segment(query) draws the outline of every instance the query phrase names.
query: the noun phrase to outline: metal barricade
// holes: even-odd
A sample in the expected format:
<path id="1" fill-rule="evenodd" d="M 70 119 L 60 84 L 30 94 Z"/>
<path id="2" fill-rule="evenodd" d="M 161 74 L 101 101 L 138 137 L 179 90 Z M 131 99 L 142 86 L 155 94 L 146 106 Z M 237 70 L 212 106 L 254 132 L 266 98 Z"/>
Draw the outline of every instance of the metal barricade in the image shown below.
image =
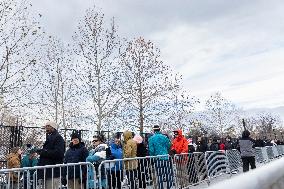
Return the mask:
<path id="1" fill-rule="evenodd" d="M 91 163 L 84 162 L 80 163 L 60 164 L 54 165 L 40 166 L 19 168 L 7 169 L 0 169 L 0 179 L 5 189 L 39 189 L 56 189 L 60 188 L 77 189 L 81 189 L 85 188 L 89 189 L 93 189 L 97 188 L 94 175 L 96 175 L 94 166 Z"/>
<path id="2" fill-rule="evenodd" d="M 267 154 L 269 159 L 271 160 L 275 158 L 274 155 L 273 149 L 272 146 L 266 146 L 265 149 L 266 147 Z"/>
<path id="3" fill-rule="evenodd" d="M 205 181 L 207 181 L 208 177 L 208 171 L 206 161 L 205 154 L 201 152 L 194 152 L 193 154 L 194 156 L 196 172 L 197 172 L 198 178 L 199 183 Z"/>
<path id="4" fill-rule="evenodd" d="M 255 154 L 256 162 L 259 163 L 264 163 L 268 161 L 268 156 L 267 159 L 265 157 L 263 152 L 264 152 L 265 149 L 265 153 L 266 152 L 265 148 L 263 151 L 263 148 L 259 147 L 256 147 L 255 150 Z"/>
<path id="5" fill-rule="evenodd" d="M 119 189 L 123 187 L 128 187 L 129 189 L 144 188 L 153 188 L 157 189 L 168 188 L 176 188 L 176 177 L 174 171 L 173 159 L 168 155 L 164 155 L 162 156 L 155 156 L 141 157 L 120 159 L 108 160 L 103 161 L 100 165 L 98 169 L 99 175 L 99 182 L 102 183 L 99 187 L 101 189 L 106 188 Z"/>
<path id="6" fill-rule="evenodd" d="M 282 156 L 283 154 L 283 149 L 282 145 L 278 145 L 276 146 L 279 156 Z"/>
<path id="7" fill-rule="evenodd" d="M 208 175 L 209 181 L 213 178 L 224 175 L 229 173 L 230 177 L 231 176 L 231 172 L 229 166 L 228 160 L 226 155 L 224 151 L 209 151 L 205 152 L 206 163 L 207 165 Z"/>
<path id="8" fill-rule="evenodd" d="M 272 149 L 274 158 L 278 158 L 279 156 L 278 149 L 277 151 L 277 146 L 272 146 Z"/>
<path id="9" fill-rule="evenodd" d="M 227 160 L 228 158 L 229 167 L 232 173 L 237 172 L 239 172 L 239 170 L 242 166 L 242 162 L 240 152 L 238 150 L 234 149 L 230 150 L 227 150 L 226 152 Z"/>

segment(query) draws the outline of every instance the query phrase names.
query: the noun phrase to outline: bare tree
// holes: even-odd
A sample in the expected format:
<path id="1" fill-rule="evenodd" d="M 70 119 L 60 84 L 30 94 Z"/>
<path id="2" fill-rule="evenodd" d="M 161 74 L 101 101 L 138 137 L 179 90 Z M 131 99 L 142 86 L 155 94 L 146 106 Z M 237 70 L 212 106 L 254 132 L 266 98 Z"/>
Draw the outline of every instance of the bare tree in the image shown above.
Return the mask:
<path id="1" fill-rule="evenodd" d="M 204 115 L 203 115 L 206 126 L 207 124 L 207 129 L 212 132 L 214 132 L 222 136 L 227 132 L 233 127 L 239 127 L 238 123 L 240 110 L 232 103 L 228 100 L 222 96 L 220 92 L 216 92 L 218 93 L 213 94 L 206 102 Z"/>
<path id="2" fill-rule="evenodd" d="M 147 41 L 142 38 L 138 38 L 131 41 L 127 44 L 125 52 L 121 54 L 122 77 L 120 81 L 121 90 L 121 94 L 126 100 L 124 106 L 123 105 L 121 115 L 125 124 L 132 126 L 133 128 L 138 127 L 141 134 L 144 130 L 144 128 L 154 123 L 158 123 L 159 121 L 167 110 L 170 93 L 175 91 L 179 86 L 175 79 L 176 74 L 172 74 L 168 66 L 163 63 L 160 58 L 160 51 L 151 41 Z"/>
<path id="3" fill-rule="evenodd" d="M 7 106 L 7 105 L 16 106 L 18 105 L 20 100 L 22 101 L 36 85 L 38 83 L 31 83 L 29 78 L 33 77 L 33 68 L 37 63 L 41 44 L 40 43 L 43 32 L 39 24 L 31 15 L 29 11 L 30 5 L 24 0 L 3 0 L 0 4 L 0 76 L 0 95 L 3 100 L 2 105 Z"/>
<path id="4" fill-rule="evenodd" d="M 109 23 L 105 21 L 104 15 L 96 10 L 96 8 L 92 8 L 87 10 L 84 18 L 80 21 L 74 36 L 75 47 L 74 51 L 78 56 L 78 68 L 80 71 L 81 95 L 85 97 L 83 104 L 86 109 L 87 114 L 86 116 L 91 122 L 91 124 L 96 125 L 96 130 L 100 131 L 110 126 L 107 124 L 109 119 L 115 116 L 119 105 L 122 101 L 122 98 L 117 94 L 116 90 L 118 77 L 116 73 L 119 68 L 116 63 L 116 59 L 119 54 L 119 40 L 117 34 L 117 30 L 113 19 Z"/>

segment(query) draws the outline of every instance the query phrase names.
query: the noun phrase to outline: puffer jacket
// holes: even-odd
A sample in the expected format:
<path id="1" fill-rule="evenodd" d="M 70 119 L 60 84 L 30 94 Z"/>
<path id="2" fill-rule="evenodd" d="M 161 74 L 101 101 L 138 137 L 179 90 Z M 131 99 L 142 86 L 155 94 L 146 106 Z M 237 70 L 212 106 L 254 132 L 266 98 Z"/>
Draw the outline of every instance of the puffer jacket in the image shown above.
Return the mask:
<path id="1" fill-rule="evenodd" d="M 180 130 L 178 130 L 178 135 L 173 141 L 171 149 L 173 151 L 177 154 L 186 153 L 188 153 L 188 142 L 184 136 L 182 135 L 182 131 Z"/>
<path id="2" fill-rule="evenodd" d="M 9 155 L 8 153 L 7 160 L 7 168 L 9 169 L 16 168 L 20 168 L 21 166 L 20 156 L 16 153 L 10 153 Z M 15 172 L 14 174 L 13 172 L 13 175 L 11 179 L 12 182 L 18 182 L 18 178 L 19 174 Z"/>
<path id="3" fill-rule="evenodd" d="M 169 138 L 164 135 L 160 132 L 155 132 L 155 134 L 149 138 L 149 154 L 150 156 L 165 155 L 169 154 L 169 152 L 171 144 Z M 159 159 L 163 159 L 167 160 L 168 159 L 167 157 L 163 158 L 163 157 Z"/>
<path id="4" fill-rule="evenodd" d="M 137 153 L 137 144 L 132 138 L 132 133 L 130 131 L 126 131 L 123 133 L 124 139 L 123 156 L 125 158 L 135 158 Z M 125 169 L 128 170 L 132 170 L 137 169 L 138 165 L 138 164 L 137 160 L 128 160 L 124 162 L 125 164 Z"/>
<path id="5" fill-rule="evenodd" d="M 40 153 L 40 156 L 38 164 L 40 166 L 51 165 L 62 164 L 64 159 L 65 145 L 64 139 L 62 137 L 58 132 L 56 129 L 54 132 L 48 135 L 47 136 L 46 141 L 43 146 L 43 148 Z M 52 169 L 46 169 L 46 173 L 45 177 L 47 178 L 51 178 L 52 176 L 56 178 L 60 177 L 60 168 L 56 168 Z M 45 170 L 41 169 L 38 172 L 38 178 L 40 179 L 44 178 L 44 171 Z"/>
<path id="6" fill-rule="evenodd" d="M 85 162 L 87 157 L 89 153 L 85 146 L 85 144 L 81 142 L 82 143 L 76 144 L 78 145 L 73 145 L 73 143 L 70 143 L 69 148 L 66 152 L 65 155 L 64 163 L 66 164 L 69 163 L 74 163 Z M 75 177 L 76 178 L 80 178 L 80 166 L 78 165 L 79 166 L 75 166 L 75 175 L 74 174 L 74 166 L 72 166 L 68 167 L 68 179 L 71 179 Z M 85 170 L 85 166 L 81 166 L 82 172 L 86 171 Z M 64 173 L 67 174 L 67 172 Z"/>

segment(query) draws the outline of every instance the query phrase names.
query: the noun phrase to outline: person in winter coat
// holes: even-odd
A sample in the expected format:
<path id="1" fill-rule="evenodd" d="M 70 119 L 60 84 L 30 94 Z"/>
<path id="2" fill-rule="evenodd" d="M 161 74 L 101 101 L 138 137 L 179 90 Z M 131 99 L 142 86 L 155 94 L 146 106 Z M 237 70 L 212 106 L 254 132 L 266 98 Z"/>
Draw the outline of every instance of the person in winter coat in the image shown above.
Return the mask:
<path id="1" fill-rule="evenodd" d="M 109 188 L 114 189 L 121 189 L 122 187 L 121 182 L 122 184 L 123 178 L 123 168 L 122 161 L 116 161 L 114 167 L 111 168 L 110 174 L 108 174 L 108 184 Z M 109 159 L 123 159 L 123 152 L 120 138 L 117 134 L 113 141 L 110 145 L 111 154 L 111 158 Z"/>
<path id="2" fill-rule="evenodd" d="M 251 169 L 255 169 L 256 168 L 255 161 L 254 146 L 254 140 L 249 137 L 250 136 L 250 132 L 248 130 L 244 130 L 242 134 L 242 138 L 239 140 L 239 144 L 241 155 L 242 160 L 243 164 L 243 172 L 245 172 L 249 171 L 249 164 L 251 167 Z"/>
<path id="3" fill-rule="evenodd" d="M 218 139 L 217 138 L 213 138 L 213 141 L 211 145 L 210 146 L 210 151 L 216 151 L 220 150 L 219 147 Z"/>
<path id="4" fill-rule="evenodd" d="M 50 165 L 63 164 L 64 155 L 65 149 L 65 144 L 64 140 L 57 130 L 58 126 L 55 122 L 51 121 L 50 121 L 45 124 L 46 136 L 46 140 L 44 144 L 42 149 L 39 152 L 40 156 L 38 164 L 40 166 Z M 61 184 L 60 173 L 60 168 L 56 168 L 52 169 L 50 168 L 45 171 L 41 168 L 38 172 L 38 178 L 41 179 L 46 179 L 45 184 L 45 188 L 54 189 L 55 189 L 59 188 Z"/>
<path id="5" fill-rule="evenodd" d="M 21 167 L 32 167 L 37 166 L 38 162 L 38 158 L 37 149 L 35 148 L 30 147 L 24 155 L 21 162 Z M 36 170 L 31 170 L 27 172 L 24 172 L 23 179 L 23 185 L 24 189 L 29 189 L 33 188 L 33 184 L 32 183 L 28 183 L 28 175 L 30 178 L 29 180 L 33 180 L 33 174 L 35 171 Z"/>
<path id="6" fill-rule="evenodd" d="M 7 168 L 9 169 L 16 168 L 20 168 L 21 166 L 21 156 L 23 152 L 22 151 L 20 147 L 14 147 L 11 151 L 11 153 L 7 155 Z M 10 188 L 13 189 L 17 189 L 19 186 L 20 173 L 15 172 L 10 175 L 9 176 L 8 180 L 10 181 Z"/>
<path id="7" fill-rule="evenodd" d="M 150 156 L 164 155 L 168 155 L 169 154 L 170 146 L 171 146 L 170 141 L 167 137 L 160 132 L 160 127 L 156 124 L 153 129 L 154 131 L 154 135 L 150 137 L 149 142 L 149 152 Z M 158 178 L 159 189 L 163 189 L 164 187 L 163 182 L 164 184 L 164 176 L 166 177 L 165 178 L 167 189 L 170 189 L 173 185 L 173 178 L 172 165 L 171 160 L 169 160 L 168 156 L 164 157 L 160 157 L 156 159 L 155 166 L 156 174 Z"/>
<path id="8" fill-rule="evenodd" d="M 259 139 L 261 138 L 257 136 L 255 142 L 255 147 L 264 147 L 265 145 L 264 141 L 261 139 Z"/>
<path id="9" fill-rule="evenodd" d="M 225 150 L 230 150 L 234 149 L 234 143 L 232 141 L 230 136 L 227 136 L 226 139 L 225 146 Z"/>
<path id="10" fill-rule="evenodd" d="M 171 150 L 173 154 L 189 153 L 188 152 L 188 142 L 186 138 L 182 135 L 182 131 L 180 130 L 176 130 L 178 131 L 174 131 L 174 141 L 173 139 Z"/>
<path id="11" fill-rule="evenodd" d="M 96 136 L 95 135 L 92 142 L 93 142 L 94 149 L 89 152 L 89 156 L 86 159 L 87 162 L 91 162 L 94 166 L 96 170 L 94 171 L 98 174 L 99 171 L 100 171 L 102 176 L 101 183 L 98 183 L 104 188 L 106 188 L 106 184 L 105 171 L 104 166 L 101 167 L 101 170 L 99 170 L 98 171 L 99 166 L 102 161 L 106 160 L 107 156 L 107 152 L 109 149 L 108 145 L 104 143 L 104 137 L 100 135 Z M 88 171 L 88 178 L 92 178 L 94 179 L 89 179 L 88 186 L 89 184 L 89 188 L 94 188 L 94 181 L 96 176 L 97 178 L 97 175 L 93 175 L 93 170 L 89 168 Z"/>
<path id="12" fill-rule="evenodd" d="M 147 167 L 148 164 L 147 159 L 139 159 L 138 162 L 138 167 L 137 171 L 138 177 L 138 184 L 139 188 L 141 188 L 145 189 L 146 187 L 146 176 L 148 172 Z M 145 144 L 144 146 L 143 138 L 139 135 L 135 135 L 133 139 L 137 144 L 137 152 L 136 156 L 139 157 L 143 157 L 147 156 L 147 150 Z"/>
<path id="13" fill-rule="evenodd" d="M 206 141 L 204 137 L 199 136 L 197 139 L 196 146 L 197 144 L 196 149 L 197 152 L 203 152 L 204 154 L 207 150 L 207 145 Z"/>
<path id="14" fill-rule="evenodd" d="M 125 158 L 135 158 L 137 154 L 137 143 L 133 140 L 133 136 L 131 132 L 129 131 L 125 131 L 123 134 L 124 139 L 123 156 Z M 135 189 L 137 188 L 136 183 L 137 174 L 138 162 L 137 160 L 127 160 L 123 162 L 126 170 L 126 174 L 128 179 L 130 183 L 130 189 Z"/>
<path id="15" fill-rule="evenodd" d="M 85 146 L 85 145 L 82 141 L 81 143 L 81 138 L 79 134 L 74 132 L 71 136 L 71 143 L 69 144 L 69 148 L 66 152 L 65 155 L 64 164 L 73 163 L 85 162 L 87 157 L 89 153 Z M 79 166 L 68 166 L 67 170 L 64 171 L 64 182 L 63 184 L 66 184 L 65 179 L 68 179 L 67 186 L 68 184 L 68 189 L 76 189 L 83 188 L 81 185 L 82 182 L 82 185 L 85 183 L 84 178 L 86 178 L 86 168 L 85 166 L 81 166 L 77 165 Z M 74 173 L 74 169 L 75 167 L 75 171 Z M 68 171 L 68 176 L 67 174 Z"/>
<path id="16" fill-rule="evenodd" d="M 222 139 L 218 141 L 219 145 L 219 150 L 225 151 L 223 150 L 225 150 L 225 145 L 224 138 L 222 138 Z"/>
<path id="17" fill-rule="evenodd" d="M 184 187 L 188 185 L 188 179 L 186 179 L 187 172 L 188 172 L 186 163 L 187 165 L 188 155 L 186 154 L 182 155 L 178 155 L 174 156 L 174 160 L 176 164 L 177 170 L 178 168 L 177 175 L 177 181 L 181 187 Z M 177 154 L 188 153 L 188 142 L 184 136 L 182 135 L 182 131 L 180 130 L 176 130 L 178 131 L 174 131 L 174 139 L 172 143 L 171 152 L 171 154 Z"/>

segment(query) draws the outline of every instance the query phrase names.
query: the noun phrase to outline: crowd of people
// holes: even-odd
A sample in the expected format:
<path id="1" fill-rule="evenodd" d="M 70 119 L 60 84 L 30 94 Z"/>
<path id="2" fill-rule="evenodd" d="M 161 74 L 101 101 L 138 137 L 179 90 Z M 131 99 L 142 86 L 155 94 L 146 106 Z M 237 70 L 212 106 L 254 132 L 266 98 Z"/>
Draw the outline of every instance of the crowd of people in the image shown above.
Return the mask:
<path id="1" fill-rule="evenodd" d="M 81 136 L 76 132 L 71 135 L 71 141 L 66 151 L 65 146 L 65 142 L 62 136 L 58 132 L 58 125 L 54 122 L 50 121 L 45 124 L 45 128 L 47 135 L 45 143 L 41 149 L 37 149 L 29 146 L 25 153 L 18 147 L 13 148 L 7 158 L 7 162 L 8 168 L 28 167 L 85 162 L 89 162 L 94 165 L 96 174 L 101 171 L 101 185 L 105 188 L 116 189 L 121 189 L 123 182 L 123 174 L 122 170 L 125 170 L 128 183 L 131 189 L 138 188 L 146 188 L 147 184 L 145 171 L 145 167 L 149 164 L 144 159 L 139 157 L 151 156 L 160 157 L 155 159 L 154 169 L 158 188 L 163 189 L 165 182 L 167 189 L 174 185 L 172 163 L 169 157 L 176 154 L 188 153 L 237 149 L 240 151 L 243 163 L 243 172 L 249 171 L 249 164 L 253 170 L 256 162 L 253 147 L 262 147 L 266 145 L 278 145 L 273 141 L 269 141 L 259 139 L 253 140 L 250 136 L 250 132 L 245 130 L 240 138 L 232 140 L 228 135 L 225 139 L 216 137 L 209 138 L 198 136 L 192 140 L 185 137 L 181 130 L 173 131 L 173 137 L 170 137 L 166 134 L 162 133 L 160 128 L 157 124 L 153 128 L 153 132 L 151 136 L 143 137 L 128 131 L 123 132 L 123 134 L 117 133 L 110 140 L 106 141 L 104 135 L 97 135 L 93 137 L 91 149 L 88 149 L 82 141 Z M 96 175 L 91 175 L 95 172 L 85 166 L 70 166 L 64 172 L 59 168 L 48 169 L 44 170 L 38 170 L 38 179 L 44 179 L 45 188 L 60 188 L 61 185 L 65 185 L 70 189 L 75 189 L 82 188 L 82 183 L 90 188 L 94 188 Z M 126 158 L 133 158 L 114 162 L 116 163 L 106 172 L 107 168 L 102 166 L 100 170 L 98 170 L 101 163 L 105 160 L 125 159 Z M 14 173 L 11 180 L 15 189 L 17 187 L 20 174 Z M 27 179 L 28 175 L 23 175 L 24 183 Z M 29 186 L 24 184 L 24 189 Z M 281 144 L 279 140 L 277 144 Z M 144 170 L 143 174 L 140 172 Z"/>

